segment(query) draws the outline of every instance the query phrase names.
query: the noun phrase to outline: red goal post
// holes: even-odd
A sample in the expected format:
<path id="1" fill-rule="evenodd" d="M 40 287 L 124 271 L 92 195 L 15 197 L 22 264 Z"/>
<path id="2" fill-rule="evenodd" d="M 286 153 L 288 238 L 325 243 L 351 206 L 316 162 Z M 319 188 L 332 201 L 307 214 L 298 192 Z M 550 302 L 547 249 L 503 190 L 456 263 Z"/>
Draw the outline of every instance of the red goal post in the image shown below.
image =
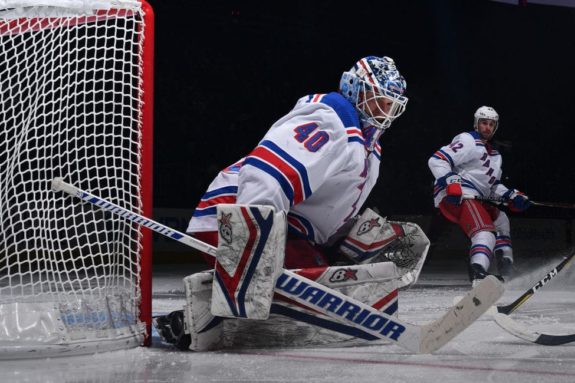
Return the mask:
<path id="1" fill-rule="evenodd" d="M 153 95 L 154 15 L 151 6 L 144 0 L 1 0 L 0 5 L 0 315 L 3 319 L 0 329 L 0 358 L 67 355 L 117 349 L 150 344 L 151 324 L 151 278 L 152 234 L 137 225 L 104 215 L 95 209 L 55 195 L 49 190 L 52 177 L 62 177 L 108 197 L 116 203 L 152 217 L 153 164 Z"/>

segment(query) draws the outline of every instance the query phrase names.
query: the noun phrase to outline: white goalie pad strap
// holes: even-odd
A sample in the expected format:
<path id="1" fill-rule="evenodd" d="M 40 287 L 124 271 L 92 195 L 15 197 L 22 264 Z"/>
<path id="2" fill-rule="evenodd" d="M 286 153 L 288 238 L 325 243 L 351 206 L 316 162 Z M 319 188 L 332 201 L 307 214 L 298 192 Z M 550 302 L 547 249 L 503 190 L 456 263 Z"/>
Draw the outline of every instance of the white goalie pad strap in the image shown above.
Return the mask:
<path id="1" fill-rule="evenodd" d="M 367 208 L 358 219 L 340 246 L 340 251 L 354 262 L 360 264 L 370 262 L 371 259 L 381 253 L 383 249 L 397 239 L 403 234 L 400 226 L 394 225 L 387 222 L 385 218 L 380 216 L 372 210 Z"/>
<path id="2" fill-rule="evenodd" d="M 212 315 L 210 310 L 211 306 L 212 285 L 213 275 L 211 272 L 200 272 L 184 278 L 184 283 L 186 295 L 186 304 L 184 308 L 184 313 L 185 333 L 190 334 L 191 338 L 190 350 L 195 351 L 203 351 L 220 349 L 222 346 L 222 332 L 223 328 L 222 319 Z"/>
<path id="3" fill-rule="evenodd" d="M 275 283 L 283 269 L 287 224 L 284 212 L 276 213 L 273 207 L 267 206 L 220 204 L 217 208 L 219 235 L 212 295 L 212 301 L 211 310 L 213 315 L 225 317 L 239 317 L 251 319 L 268 319 Z"/>

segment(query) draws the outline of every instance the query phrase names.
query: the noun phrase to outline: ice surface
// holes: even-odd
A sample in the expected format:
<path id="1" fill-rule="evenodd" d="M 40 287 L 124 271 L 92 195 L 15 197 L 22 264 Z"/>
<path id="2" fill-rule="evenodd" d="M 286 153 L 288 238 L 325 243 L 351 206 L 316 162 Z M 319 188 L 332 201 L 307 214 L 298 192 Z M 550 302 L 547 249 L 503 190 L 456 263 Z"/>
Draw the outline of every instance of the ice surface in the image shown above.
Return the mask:
<path id="1" fill-rule="evenodd" d="M 575 382 L 575 343 L 559 346 L 541 346 L 525 342 L 507 333 L 485 315 L 469 328 L 433 355 L 413 355 L 396 345 L 372 343 L 362 347 L 343 348 L 283 349 L 252 349 L 202 353 L 180 352 L 162 344 L 154 332 L 152 347 L 104 353 L 95 355 L 33 360 L 0 362 L 0 382 L 223 382 L 379 382 L 431 382 L 452 383 L 493 382 L 517 383 L 534 382 Z M 574 279 L 571 272 L 566 272 L 537 293 L 512 316 L 539 332 L 575 333 L 575 296 L 572 289 Z M 422 324 L 437 318 L 453 303 L 454 297 L 463 295 L 469 287 L 464 275 L 426 271 L 425 266 L 419 284 L 400 293 L 399 315 L 405 320 Z M 176 269 L 154 272 L 154 314 L 164 313 L 181 308 L 183 303 L 182 267 Z M 522 277 L 506 284 L 507 290 L 501 302 L 506 304 L 514 300 L 539 279 L 556 263 L 555 259 L 534 272 L 525 272 Z"/>

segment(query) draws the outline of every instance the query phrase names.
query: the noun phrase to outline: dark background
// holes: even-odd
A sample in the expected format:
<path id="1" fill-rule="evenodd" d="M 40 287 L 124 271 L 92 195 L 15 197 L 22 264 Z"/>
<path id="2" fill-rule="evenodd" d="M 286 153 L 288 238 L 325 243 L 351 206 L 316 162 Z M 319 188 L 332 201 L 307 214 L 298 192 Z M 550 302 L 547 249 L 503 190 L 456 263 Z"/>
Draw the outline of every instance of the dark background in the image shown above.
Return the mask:
<path id="1" fill-rule="evenodd" d="M 496 134 L 504 160 L 504 184 L 524 191 L 534 200 L 575 202 L 572 147 L 575 127 L 575 8 L 534 5 L 519 6 L 487 1 L 405 1 L 358 1 L 344 4 L 330 1 L 201 1 L 151 0 L 156 16 L 154 207 L 193 209 L 217 172 L 245 155 L 254 147 L 274 121 L 289 112 L 299 97 L 312 93 L 322 93 L 336 90 L 342 72 L 349 69 L 359 58 L 369 55 L 387 55 L 393 57 L 407 81 L 409 102 L 405 113 L 382 138 L 382 162 L 379 182 L 371 194 L 368 205 L 378 207 L 383 215 L 434 214 L 431 192 L 433 179 L 426 163 L 431 154 L 460 132 L 472 130 L 474 111 L 481 105 L 493 106 L 500 115 L 500 128 Z M 573 211 L 533 207 L 525 213 L 526 217 L 550 216 L 573 218 Z"/>

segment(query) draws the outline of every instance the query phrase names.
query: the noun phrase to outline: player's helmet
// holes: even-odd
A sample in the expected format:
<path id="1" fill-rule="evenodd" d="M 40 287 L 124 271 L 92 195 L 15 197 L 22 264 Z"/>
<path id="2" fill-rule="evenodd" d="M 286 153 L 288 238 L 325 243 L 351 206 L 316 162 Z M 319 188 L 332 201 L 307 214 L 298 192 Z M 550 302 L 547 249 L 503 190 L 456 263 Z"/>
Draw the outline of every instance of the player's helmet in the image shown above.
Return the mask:
<path id="1" fill-rule="evenodd" d="M 406 89 L 406 82 L 395 66 L 393 59 L 386 57 L 367 56 L 358 61 L 350 71 L 343 73 L 340 83 L 340 93 L 357 108 L 363 122 L 373 126 L 380 130 L 372 142 L 376 141 L 385 129 L 389 128 L 392 122 L 405 111 L 408 98 L 403 95 Z M 379 107 L 375 111 L 368 108 L 368 101 L 383 98 L 393 101 L 391 107 L 387 112 Z"/>
<path id="2" fill-rule="evenodd" d="M 494 135 L 499 126 L 499 116 L 497 112 L 491 107 L 486 106 L 482 106 L 475 111 L 474 118 L 474 128 L 477 132 L 478 128 L 478 124 L 480 119 L 486 119 L 495 121 L 495 126 L 493 130 L 492 136 Z"/>

